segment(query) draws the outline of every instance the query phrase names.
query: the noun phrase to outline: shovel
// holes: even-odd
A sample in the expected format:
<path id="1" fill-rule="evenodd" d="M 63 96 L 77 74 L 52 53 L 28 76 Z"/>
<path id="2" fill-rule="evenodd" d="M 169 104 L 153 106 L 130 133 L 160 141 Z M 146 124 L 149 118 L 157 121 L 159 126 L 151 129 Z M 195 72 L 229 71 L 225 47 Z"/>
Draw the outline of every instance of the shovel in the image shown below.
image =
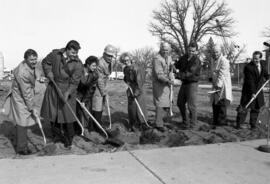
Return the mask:
<path id="1" fill-rule="evenodd" d="M 82 124 L 78 118 L 70 105 L 66 100 L 65 102 L 66 104 L 69 109 L 74 117 L 81 128 L 81 134 L 83 137 L 84 133 L 84 128 Z M 51 80 L 55 87 L 58 95 L 60 96 L 64 96 L 63 95 L 61 91 L 58 86 L 54 80 Z"/>
<path id="2" fill-rule="evenodd" d="M 79 104 L 84 110 L 91 118 L 102 131 L 105 135 L 106 137 L 107 140 L 108 138 L 108 134 L 107 133 L 99 123 L 88 110 L 85 106 L 80 100 L 76 98 L 76 100 Z"/>
<path id="3" fill-rule="evenodd" d="M 239 106 L 238 112 L 239 111 L 241 113 L 246 113 L 250 104 L 256 99 L 258 95 L 263 89 L 269 81 L 269 78 L 261 87 L 256 93 L 250 100 L 246 105 L 245 107 Z"/>

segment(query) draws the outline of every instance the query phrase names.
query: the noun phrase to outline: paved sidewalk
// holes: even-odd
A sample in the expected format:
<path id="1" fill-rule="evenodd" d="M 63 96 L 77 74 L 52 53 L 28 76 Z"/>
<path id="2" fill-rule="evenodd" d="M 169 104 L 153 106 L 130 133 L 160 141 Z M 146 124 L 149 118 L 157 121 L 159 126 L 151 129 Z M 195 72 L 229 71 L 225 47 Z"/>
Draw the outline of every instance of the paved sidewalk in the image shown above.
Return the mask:
<path id="1" fill-rule="evenodd" d="M 266 144 L 266 140 L 256 140 L 256 141 L 196 146 L 148 150 L 140 150 L 129 152 L 103 153 L 97 154 L 42 157 L 37 157 L 25 159 L 0 159 L 0 183 L 3 184 L 64 184 L 128 184 L 158 184 L 162 183 L 171 184 L 233 184 L 266 184 L 270 182 L 270 154 L 257 151 L 255 148 L 262 144 Z"/>

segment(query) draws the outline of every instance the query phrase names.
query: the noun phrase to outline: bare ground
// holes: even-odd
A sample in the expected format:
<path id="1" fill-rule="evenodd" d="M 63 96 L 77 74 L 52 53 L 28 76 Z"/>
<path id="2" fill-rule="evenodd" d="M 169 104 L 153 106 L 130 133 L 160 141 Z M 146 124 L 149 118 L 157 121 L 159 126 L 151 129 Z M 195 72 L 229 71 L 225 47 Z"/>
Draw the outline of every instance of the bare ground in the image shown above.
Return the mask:
<path id="1" fill-rule="evenodd" d="M 239 90 L 233 92 L 234 100 L 228 109 L 228 125 L 211 129 L 212 117 L 212 109 L 209 102 L 209 98 L 207 94 L 208 89 L 199 88 L 198 97 L 198 123 L 193 129 L 185 129 L 181 123 L 181 117 L 178 109 L 176 105 L 176 101 L 179 87 L 174 88 L 174 108 L 173 106 L 174 115 L 170 122 L 166 122 L 166 131 L 162 133 L 154 129 L 145 129 L 144 131 L 135 133 L 127 131 L 128 124 L 127 117 L 127 107 L 126 88 L 123 81 L 110 81 L 110 102 L 112 122 L 112 130 L 108 130 L 113 139 L 107 140 L 99 133 L 93 132 L 86 137 L 76 136 L 74 139 L 72 150 L 66 150 L 61 143 L 52 144 L 50 128 L 48 122 L 43 122 L 43 126 L 48 140 L 47 146 L 44 146 L 41 134 L 37 126 L 31 127 L 28 131 L 29 148 L 37 154 L 32 155 L 34 156 L 68 154 L 86 154 L 102 152 L 112 152 L 125 150 L 144 149 L 151 149 L 161 147 L 170 147 L 192 145 L 198 145 L 215 143 L 232 142 L 264 138 L 266 137 L 266 131 L 264 127 L 259 127 L 259 129 L 252 132 L 248 129 L 239 130 L 235 129 L 236 108 L 239 102 L 240 94 Z M 15 139 L 15 130 L 14 125 L 3 117 L 0 117 L 0 158 L 17 157 L 14 150 Z M 155 110 L 152 99 L 152 87 L 150 81 L 146 86 L 148 116 L 150 123 L 154 122 Z M 43 94 L 45 90 L 45 86 L 37 83 L 36 88 L 36 95 L 35 99 L 36 105 L 39 108 L 42 102 Z M 1 106 L 10 87 L 10 82 L 4 80 L 1 84 L 0 97 L 0 104 Z M 108 129 L 108 118 L 106 110 L 104 108 L 103 119 L 103 126 Z"/>

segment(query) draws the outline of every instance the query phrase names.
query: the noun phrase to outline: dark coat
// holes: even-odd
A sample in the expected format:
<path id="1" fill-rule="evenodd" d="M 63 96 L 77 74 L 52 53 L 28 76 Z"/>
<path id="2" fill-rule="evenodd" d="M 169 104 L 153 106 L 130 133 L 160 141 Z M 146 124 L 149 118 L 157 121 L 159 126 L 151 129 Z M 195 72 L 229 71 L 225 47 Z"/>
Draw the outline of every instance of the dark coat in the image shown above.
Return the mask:
<path id="1" fill-rule="evenodd" d="M 74 112 L 76 112 L 76 100 L 77 88 L 83 73 L 83 65 L 79 59 L 71 61 L 66 62 L 66 59 L 63 54 L 65 49 L 61 49 L 59 50 L 54 50 L 43 59 L 42 64 L 45 76 L 53 74 L 55 82 L 60 89 L 63 94 L 67 92 L 70 94 L 68 101 Z M 41 117 L 47 120 L 52 122 L 65 123 L 71 123 L 77 121 L 73 115 L 67 106 L 59 96 L 57 92 L 55 87 L 52 82 L 49 82 L 44 97 L 41 109 Z"/>
<path id="2" fill-rule="evenodd" d="M 78 98 L 82 101 L 84 102 L 88 101 L 92 101 L 92 98 L 93 96 L 97 85 L 98 75 L 97 71 L 92 71 L 94 72 L 89 72 L 88 75 L 83 75 L 81 79 L 77 89 L 78 94 Z"/>
<path id="3" fill-rule="evenodd" d="M 242 92 L 241 101 L 240 103 L 242 107 L 245 107 L 252 97 L 252 94 L 256 94 L 256 93 L 259 89 L 269 77 L 267 70 L 267 66 L 265 62 L 266 61 L 261 61 L 261 71 L 260 75 L 256 65 L 252 60 L 251 62 L 247 64 L 244 68 L 244 83 L 242 88 Z M 250 104 L 249 108 L 258 109 L 264 105 L 264 96 L 262 90 L 258 95 L 256 99 Z"/>
<path id="4" fill-rule="evenodd" d="M 175 77 L 181 79 L 183 83 L 187 83 L 198 82 L 200 78 L 201 68 L 201 62 L 197 56 L 193 56 L 192 58 L 188 59 L 188 55 L 187 54 L 183 56 L 182 56 L 179 61 L 175 64 L 176 69 L 179 69 L 179 74 Z"/>
<path id="5" fill-rule="evenodd" d="M 143 118 L 140 112 L 139 111 L 134 99 L 135 96 L 141 108 L 146 119 L 147 119 L 147 113 L 145 96 L 144 87 L 146 73 L 142 66 L 140 66 L 136 64 L 132 64 L 129 68 L 127 65 L 124 69 L 124 80 L 131 88 L 134 94 L 133 96 L 128 88 L 127 91 L 128 103 L 128 107 L 129 121 L 134 121 L 129 123 L 131 123 L 131 124 L 144 122 Z"/>

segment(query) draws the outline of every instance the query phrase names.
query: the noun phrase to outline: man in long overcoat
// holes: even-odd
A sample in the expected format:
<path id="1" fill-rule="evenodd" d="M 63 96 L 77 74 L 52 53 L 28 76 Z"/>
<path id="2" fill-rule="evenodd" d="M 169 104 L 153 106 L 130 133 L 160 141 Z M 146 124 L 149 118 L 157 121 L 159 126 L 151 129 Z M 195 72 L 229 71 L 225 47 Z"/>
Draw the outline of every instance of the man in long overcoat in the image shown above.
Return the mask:
<path id="1" fill-rule="evenodd" d="M 97 121 L 101 123 L 102 114 L 103 110 L 104 100 L 106 96 L 108 91 L 108 87 L 107 85 L 109 78 L 110 75 L 112 71 L 112 61 L 115 54 L 115 47 L 109 44 L 109 45 L 106 46 L 104 50 L 103 55 L 99 60 L 97 68 L 98 73 L 98 77 L 97 86 L 94 93 L 93 98 L 93 103 L 92 101 L 93 107 L 92 106 L 93 111 L 93 115 Z"/>
<path id="2" fill-rule="evenodd" d="M 242 94 L 241 98 L 240 105 L 237 110 L 238 110 L 236 122 L 237 122 L 237 128 L 241 128 L 241 124 L 243 124 L 245 120 L 247 115 L 247 110 L 243 109 L 262 86 L 263 85 L 265 81 L 269 79 L 269 75 L 267 71 L 267 66 L 265 62 L 261 60 L 262 56 L 262 53 L 256 50 L 253 54 L 253 58 L 251 62 L 247 64 L 244 68 L 244 83 L 242 89 Z M 246 108 L 250 108 L 250 128 L 252 129 L 256 129 L 256 123 L 259 112 L 261 107 L 265 104 L 263 91 L 261 91 L 253 102 Z"/>
<path id="3" fill-rule="evenodd" d="M 172 73 L 170 69 L 171 68 L 172 60 L 171 56 L 169 55 L 170 51 L 170 46 L 166 43 L 161 43 L 159 52 L 153 61 L 152 77 L 153 83 L 153 98 L 156 109 L 155 125 L 157 129 L 161 131 L 165 131 L 163 119 L 165 111 L 166 112 L 168 117 L 169 114 L 170 102 L 170 85 L 174 84 L 172 76 Z"/>
<path id="4" fill-rule="evenodd" d="M 216 50 L 214 57 L 212 72 L 212 80 L 213 88 L 216 92 L 212 95 L 212 99 L 213 119 L 213 128 L 215 128 L 215 126 L 225 125 L 226 123 L 227 111 L 227 106 L 231 103 L 232 99 L 232 86 L 231 81 L 230 66 L 230 62 L 222 55 L 220 51 Z"/>
<path id="5" fill-rule="evenodd" d="M 41 109 L 41 115 L 45 120 L 50 121 L 54 138 L 58 135 L 64 143 L 64 146 L 70 148 L 74 134 L 74 129 L 73 124 L 76 120 L 74 116 L 68 107 L 67 103 L 70 105 L 74 112 L 76 112 L 76 91 L 82 75 L 83 73 L 83 67 L 82 63 L 78 57 L 78 53 L 80 46 L 78 42 L 74 40 L 70 40 L 64 49 L 58 49 L 54 50 L 43 59 L 42 64 L 45 76 L 50 80 L 44 95 L 43 103 Z M 54 81 L 57 85 L 56 87 L 52 81 Z M 59 92 L 57 88 L 61 90 Z"/>
<path id="6" fill-rule="evenodd" d="M 13 73 L 14 75 L 14 81 L 13 79 L 11 90 L 8 96 L 4 105 L 6 111 L 7 118 L 13 122 L 16 126 L 16 151 L 18 154 L 25 155 L 31 154 L 31 150 L 27 147 L 27 128 L 35 124 L 36 120 L 36 116 L 38 116 L 38 111 L 34 105 L 34 97 L 35 79 L 36 81 L 35 72 L 35 66 L 37 62 L 37 52 L 29 48 L 24 55 L 24 60 L 15 68 Z"/>
<path id="7" fill-rule="evenodd" d="M 130 53 L 129 53 L 124 52 L 120 57 L 120 62 L 124 64 L 125 65 L 124 70 L 124 80 L 130 88 L 127 89 L 128 107 L 128 113 L 130 128 L 132 131 L 136 131 L 138 128 L 141 129 L 141 125 L 145 122 L 144 121 L 142 114 L 140 113 L 139 108 L 135 101 L 135 99 L 136 99 L 141 109 L 146 120 L 147 120 L 147 111 L 146 106 L 145 95 L 144 86 L 146 73 L 143 67 L 137 63 L 134 63 L 133 59 Z"/>

